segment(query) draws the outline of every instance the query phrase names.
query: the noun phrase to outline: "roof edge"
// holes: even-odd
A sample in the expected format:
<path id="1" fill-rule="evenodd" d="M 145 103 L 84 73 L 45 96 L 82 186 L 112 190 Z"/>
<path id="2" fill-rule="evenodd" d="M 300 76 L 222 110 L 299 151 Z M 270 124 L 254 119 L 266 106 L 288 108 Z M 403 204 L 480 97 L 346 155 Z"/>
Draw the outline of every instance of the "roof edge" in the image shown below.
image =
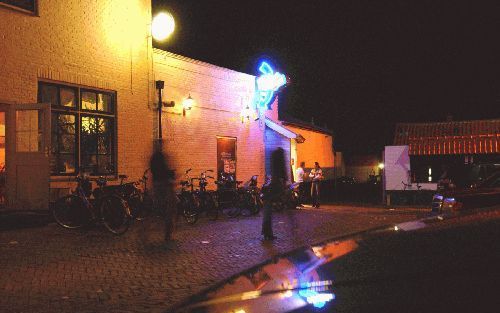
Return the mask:
<path id="1" fill-rule="evenodd" d="M 234 70 L 206 62 L 181 55 L 164 50 L 157 48 L 153 48 L 153 53 L 156 54 L 170 57 L 176 59 L 195 64 L 200 65 L 207 67 L 214 68 L 227 72 L 237 74 L 243 74 L 255 78 L 256 76 L 254 75 Z"/>

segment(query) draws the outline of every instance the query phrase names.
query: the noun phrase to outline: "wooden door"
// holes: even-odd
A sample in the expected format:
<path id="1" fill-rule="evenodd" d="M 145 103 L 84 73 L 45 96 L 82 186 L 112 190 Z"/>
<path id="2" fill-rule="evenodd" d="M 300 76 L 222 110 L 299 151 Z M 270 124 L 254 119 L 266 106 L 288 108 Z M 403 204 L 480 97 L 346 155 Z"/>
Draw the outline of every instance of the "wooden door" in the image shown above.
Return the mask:
<path id="1" fill-rule="evenodd" d="M 7 136 L 6 166 L 7 178 L 7 204 L 11 209 L 20 210 L 44 210 L 48 209 L 49 197 L 49 174 L 50 128 L 50 104 L 13 104 L 8 107 L 6 120 Z"/>

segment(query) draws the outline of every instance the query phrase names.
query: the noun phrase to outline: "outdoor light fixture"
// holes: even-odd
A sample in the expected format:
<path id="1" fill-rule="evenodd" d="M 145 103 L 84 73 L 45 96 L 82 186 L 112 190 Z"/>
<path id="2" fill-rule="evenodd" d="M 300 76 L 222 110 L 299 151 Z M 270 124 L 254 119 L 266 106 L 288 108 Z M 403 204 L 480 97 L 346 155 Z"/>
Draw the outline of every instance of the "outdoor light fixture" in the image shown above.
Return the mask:
<path id="1" fill-rule="evenodd" d="M 379 162 L 378 167 L 380 170 L 384 169 L 384 163 L 380 163 Z"/>
<path id="2" fill-rule="evenodd" d="M 245 119 L 249 120 L 252 112 L 251 111 L 249 105 L 247 104 L 245 108 L 241 111 L 241 122 L 243 123 Z"/>
<path id="3" fill-rule="evenodd" d="M 164 40 L 170 36 L 173 32 L 175 28 L 175 21 L 172 15 L 168 13 L 160 13 L 154 17 L 152 22 L 151 29 L 152 35 L 155 40 L 160 41 Z"/>
<path id="4" fill-rule="evenodd" d="M 185 116 L 186 112 L 186 110 L 191 110 L 194 104 L 194 100 L 191 96 L 190 93 L 188 97 L 189 98 L 184 99 L 183 102 L 183 116 Z"/>

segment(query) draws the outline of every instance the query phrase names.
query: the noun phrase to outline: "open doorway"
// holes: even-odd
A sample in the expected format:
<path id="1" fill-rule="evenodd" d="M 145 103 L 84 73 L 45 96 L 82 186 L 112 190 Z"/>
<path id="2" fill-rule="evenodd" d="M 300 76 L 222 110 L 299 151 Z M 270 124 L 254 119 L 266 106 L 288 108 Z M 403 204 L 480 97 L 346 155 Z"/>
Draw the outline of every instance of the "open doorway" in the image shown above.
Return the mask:
<path id="1" fill-rule="evenodd" d="M 6 159 L 6 132 L 5 111 L 0 111 L 0 209 L 5 207 L 6 201 L 6 165 L 5 167 Z"/>

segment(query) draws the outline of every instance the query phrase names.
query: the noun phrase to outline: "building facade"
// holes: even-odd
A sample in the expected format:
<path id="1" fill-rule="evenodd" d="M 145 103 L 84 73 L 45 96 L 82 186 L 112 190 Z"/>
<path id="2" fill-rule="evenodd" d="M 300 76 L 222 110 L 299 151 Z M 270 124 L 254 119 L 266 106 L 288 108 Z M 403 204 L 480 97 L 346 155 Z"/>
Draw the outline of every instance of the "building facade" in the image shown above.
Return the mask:
<path id="1" fill-rule="evenodd" d="M 154 82 L 161 80 L 165 81 L 164 99 L 177 102 L 174 108 L 162 108 L 162 130 L 164 146 L 179 177 L 186 168 L 192 168 L 195 175 L 206 169 L 230 171 L 242 180 L 264 172 L 264 124 L 253 120 L 243 121 L 240 117 L 241 107 L 249 103 L 255 87 L 255 77 L 158 50 L 153 49 L 150 33 L 151 17 L 151 4 L 150 0 L 48 1 L 14 1 L 0 1 L 0 57 L 0 121 L 1 209 L 47 209 L 49 201 L 69 191 L 75 184 L 74 177 L 84 171 L 94 177 L 105 175 L 115 183 L 118 174 L 127 174 L 130 180 L 137 180 L 147 168 L 154 142 L 158 135 L 158 93 Z M 182 102 L 188 96 L 195 100 L 195 105 L 183 115 Z"/>
<path id="2" fill-rule="evenodd" d="M 249 75 L 188 58 L 160 50 L 154 49 L 154 67 L 155 79 L 165 81 L 165 100 L 177 102 L 174 108 L 164 108 L 162 125 L 165 150 L 168 154 L 179 178 L 185 170 L 191 168 L 194 175 L 211 168 L 219 177 L 222 171 L 233 174 L 237 180 L 247 181 L 252 175 L 259 175 L 259 180 L 263 183 L 264 169 L 264 125 L 253 119 L 242 119 L 241 112 L 247 105 L 255 110 L 253 99 L 255 91 L 255 76 Z M 188 111 L 181 105 L 187 97 L 192 97 L 194 104 Z"/>
<path id="3" fill-rule="evenodd" d="M 13 207 L 37 209 L 46 207 L 50 188 L 54 191 L 59 187 L 67 186 L 69 178 L 80 172 L 84 168 L 96 175 L 127 171 L 131 177 L 138 177 L 148 164 L 146 152 L 151 150 L 153 135 L 152 110 L 147 106 L 153 95 L 151 88 L 152 74 L 151 68 L 152 53 L 149 26 L 151 19 L 151 2 L 146 0 L 134 1 L 107 0 L 103 1 L 34 1 L 0 1 L 0 27 L 2 34 L 0 46 L 1 63 L 0 67 L 0 120 L 4 120 L 5 138 L 5 164 L 6 188 L 5 193 L 7 204 Z M 134 132 L 126 125 L 133 125 Z M 24 4 L 31 3 L 31 7 Z"/>

